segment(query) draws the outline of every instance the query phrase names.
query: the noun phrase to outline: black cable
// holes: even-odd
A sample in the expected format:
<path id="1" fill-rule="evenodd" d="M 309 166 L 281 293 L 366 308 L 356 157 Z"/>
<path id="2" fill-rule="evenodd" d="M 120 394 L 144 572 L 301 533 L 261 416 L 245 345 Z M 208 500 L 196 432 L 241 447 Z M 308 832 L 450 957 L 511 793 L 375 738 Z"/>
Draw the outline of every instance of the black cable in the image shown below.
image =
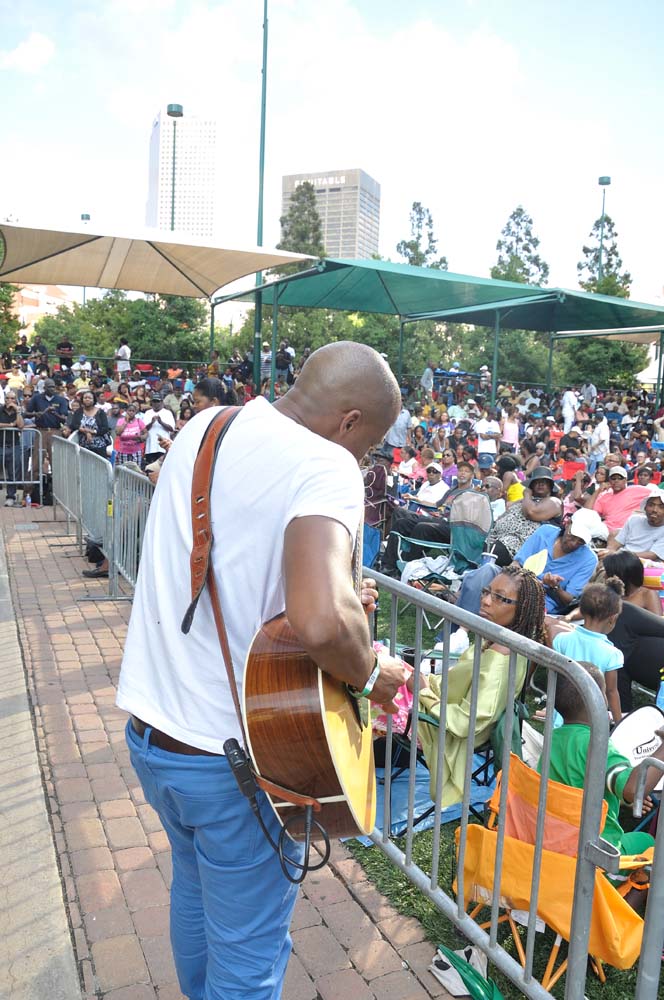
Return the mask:
<path id="1" fill-rule="evenodd" d="M 301 884 L 308 873 L 319 870 L 327 864 L 331 850 L 330 840 L 326 830 L 313 816 L 313 807 L 309 805 L 305 807 L 304 820 L 304 859 L 302 863 L 289 856 L 285 850 L 285 841 L 289 828 L 302 819 L 302 814 L 298 813 L 288 818 L 283 824 L 276 845 L 264 822 L 256 797 L 259 790 L 247 756 L 236 739 L 232 739 L 224 742 L 224 749 L 232 772 L 238 784 L 239 790 L 246 797 L 266 839 L 279 858 L 281 868 L 286 879 L 294 884 Z M 315 865 L 311 865 L 309 860 L 311 848 L 311 834 L 314 827 L 318 830 L 322 838 L 325 848 L 322 860 Z M 288 866 L 301 873 L 294 877 L 289 870 Z"/>

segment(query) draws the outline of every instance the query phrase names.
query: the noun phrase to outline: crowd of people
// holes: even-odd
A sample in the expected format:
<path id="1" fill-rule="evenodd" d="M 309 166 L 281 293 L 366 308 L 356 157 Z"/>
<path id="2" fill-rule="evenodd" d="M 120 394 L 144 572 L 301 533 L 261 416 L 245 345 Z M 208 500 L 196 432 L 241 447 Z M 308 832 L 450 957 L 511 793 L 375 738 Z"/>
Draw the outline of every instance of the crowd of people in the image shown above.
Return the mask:
<path id="1" fill-rule="evenodd" d="M 174 363 L 163 371 L 150 365 L 132 366 L 130 345 L 121 338 L 112 364 L 105 368 L 84 354 L 75 355 L 75 346 L 66 338 L 57 344 L 53 358 L 38 334 L 29 345 L 27 335 L 21 335 L 17 344 L 0 358 L 0 425 L 13 431 L 0 437 L 0 481 L 4 480 L 7 488 L 5 506 L 13 506 L 30 501 L 38 468 L 33 456 L 36 440 L 41 439 L 45 474 L 49 473 L 53 436 L 67 437 L 86 449 L 117 464 L 130 463 L 156 481 L 161 463 L 175 437 L 197 411 L 212 405 L 243 404 L 254 396 L 252 353 L 235 351 L 225 362 L 215 350 L 208 364 L 188 370 Z M 311 352 L 306 348 L 299 360 L 287 340 L 282 340 L 275 355 L 277 396 L 291 386 Z M 272 356 L 269 343 L 262 343 L 260 395 L 269 393 Z"/>
<path id="2" fill-rule="evenodd" d="M 417 389 L 403 399 L 401 412 L 365 466 L 365 519 L 384 535 L 376 566 L 388 575 L 411 579 L 413 561 L 436 555 L 439 545 L 454 544 L 452 509 L 459 495 L 484 494 L 493 518 L 479 566 L 446 579 L 430 559 L 423 568 L 447 600 L 521 634 L 529 635 L 587 666 L 605 696 L 612 726 L 633 709 L 633 681 L 657 695 L 662 685 L 664 624 L 664 465 L 664 409 L 649 392 L 598 391 L 591 382 L 556 393 L 499 385 L 493 406 L 476 378 L 449 371 L 436 381 L 430 364 Z M 482 646 L 476 731 L 469 730 L 473 648 L 472 644 L 451 673 L 445 714 L 444 805 L 462 800 L 466 752 L 484 743 L 506 709 L 506 673 L 491 644 Z M 585 769 L 587 720 L 577 697 L 572 712 L 569 685 L 563 684 L 555 705 L 554 757 L 559 780 L 583 787 Z M 607 789 L 613 843 L 625 852 L 631 841 L 618 824 L 618 805 L 632 800 L 616 791 L 615 776 L 632 797 L 635 781 L 629 761 L 611 748 L 612 787 Z M 439 677 L 431 676 L 417 695 L 420 709 L 433 718 L 441 713 Z M 424 725 L 419 737 L 436 786 L 437 728 Z M 573 767 L 566 758 L 566 745 L 572 737 L 580 751 Z M 526 679 L 526 666 L 517 661 L 517 689 Z"/>
<path id="3" fill-rule="evenodd" d="M 578 605 L 587 584 L 604 578 L 607 559 L 613 576 L 629 577 L 624 604 L 630 606 L 614 627 L 627 656 L 619 688 L 625 711 L 631 706 L 629 677 L 656 692 L 664 663 L 655 649 L 656 639 L 664 635 L 659 579 L 664 570 L 664 497 L 660 456 L 664 453 L 664 410 L 648 392 L 599 392 L 591 382 L 556 393 L 499 386 L 495 407 L 475 392 L 466 378 L 449 379 L 437 391 L 424 376 L 419 398 L 406 402 L 373 460 L 367 503 L 368 521 L 380 506 L 385 539 L 379 567 L 388 574 L 397 575 L 397 547 L 400 537 L 413 538 L 408 558 L 422 558 L 431 543 L 450 543 L 450 510 L 459 493 L 470 489 L 487 494 L 494 520 L 486 538 L 487 564 L 462 580 L 458 598 L 468 609 L 479 613 L 481 591 L 493 573 L 515 562 L 522 565 L 538 553 L 543 553 L 538 575 L 544 586 L 547 614 L 569 615 Z M 631 619 L 638 599 L 641 643 L 631 626 L 628 639 L 623 617 Z M 645 588 L 637 566 L 645 569 L 650 588 Z M 617 555 L 620 573 L 612 564 Z"/>

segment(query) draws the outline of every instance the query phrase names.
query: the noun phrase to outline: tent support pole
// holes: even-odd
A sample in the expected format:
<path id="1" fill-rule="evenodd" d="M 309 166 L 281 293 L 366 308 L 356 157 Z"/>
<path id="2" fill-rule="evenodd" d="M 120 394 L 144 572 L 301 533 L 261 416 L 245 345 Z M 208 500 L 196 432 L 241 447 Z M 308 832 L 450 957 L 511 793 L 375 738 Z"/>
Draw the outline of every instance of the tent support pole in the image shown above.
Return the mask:
<path id="1" fill-rule="evenodd" d="M 210 360 L 214 349 L 215 325 L 215 312 L 216 304 L 213 302 L 211 302 L 210 307 L 210 339 L 209 348 Z"/>
<path id="2" fill-rule="evenodd" d="M 497 381 L 498 359 L 500 331 L 500 311 L 496 310 L 495 316 L 494 339 L 492 371 L 491 402 L 492 408 L 496 401 Z"/>
<path id="3" fill-rule="evenodd" d="M 274 402 L 275 396 L 276 370 L 277 337 L 278 333 L 278 303 L 281 287 L 278 283 L 274 289 L 274 293 L 272 309 L 272 325 L 271 348 L 270 396 L 269 396 L 270 402 Z"/>
<path id="4" fill-rule="evenodd" d="M 656 398 L 658 409 L 662 404 L 662 378 L 664 354 L 664 330 L 660 333 L 657 384 Z"/>
<path id="5" fill-rule="evenodd" d="M 400 383 L 403 376 L 403 360 L 404 338 L 404 323 L 400 316 L 399 337 L 398 366 L 398 379 Z"/>
<path id="6" fill-rule="evenodd" d="M 547 380 L 546 385 L 547 393 L 551 393 L 552 383 L 553 355 L 554 345 L 554 338 L 552 332 L 549 335 L 549 353 L 548 357 Z"/>

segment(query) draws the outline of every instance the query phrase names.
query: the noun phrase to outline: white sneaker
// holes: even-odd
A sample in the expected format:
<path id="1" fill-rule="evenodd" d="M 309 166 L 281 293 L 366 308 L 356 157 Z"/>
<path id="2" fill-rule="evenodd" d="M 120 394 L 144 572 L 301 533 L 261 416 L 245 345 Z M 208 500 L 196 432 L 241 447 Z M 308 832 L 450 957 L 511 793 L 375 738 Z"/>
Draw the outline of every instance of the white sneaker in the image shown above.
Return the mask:
<path id="1" fill-rule="evenodd" d="M 16 505 L 16 501 L 12 498 L 8 498 L 5 502 L 4 506 L 7 507 L 13 507 Z"/>

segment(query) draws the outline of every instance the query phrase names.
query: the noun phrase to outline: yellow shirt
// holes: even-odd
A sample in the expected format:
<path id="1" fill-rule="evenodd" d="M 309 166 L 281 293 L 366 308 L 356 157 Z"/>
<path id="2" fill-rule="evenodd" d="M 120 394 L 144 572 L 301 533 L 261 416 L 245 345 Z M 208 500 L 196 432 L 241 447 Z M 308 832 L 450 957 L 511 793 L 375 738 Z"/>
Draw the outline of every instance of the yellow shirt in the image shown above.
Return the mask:
<path id="1" fill-rule="evenodd" d="M 24 373 L 19 370 L 17 373 L 10 373 L 6 379 L 6 387 L 10 389 L 19 390 L 23 389 L 26 384 L 26 377 Z"/>
<path id="2" fill-rule="evenodd" d="M 518 482 L 509 486 L 506 495 L 507 502 L 512 502 L 520 500 L 523 498 L 525 491 L 524 483 Z"/>

